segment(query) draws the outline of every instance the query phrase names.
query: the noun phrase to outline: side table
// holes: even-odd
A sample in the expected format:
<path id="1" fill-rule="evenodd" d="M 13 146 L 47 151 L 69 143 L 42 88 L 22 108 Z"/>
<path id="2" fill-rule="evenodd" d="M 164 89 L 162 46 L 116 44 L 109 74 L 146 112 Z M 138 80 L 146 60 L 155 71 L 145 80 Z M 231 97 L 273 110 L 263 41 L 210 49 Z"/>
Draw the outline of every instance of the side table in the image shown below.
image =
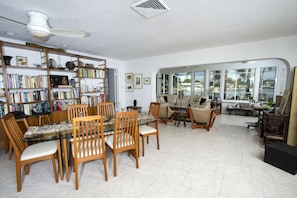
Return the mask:
<path id="1" fill-rule="evenodd" d="M 128 106 L 126 107 L 127 111 L 137 110 L 139 114 L 140 112 L 141 114 L 142 108 L 143 107 L 138 106 Z"/>
<path id="2" fill-rule="evenodd" d="M 186 123 L 187 111 L 183 110 L 178 110 L 175 112 L 176 118 L 174 125 L 177 125 L 175 126 L 179 127 L 180 121 L 182 119 L 183 119 L 184 125 L 184 127 L 186 127 Z"/>
<path id="3" fill-rule="evenodd" d="M 217 114 L 221 114 L 222 106 L 222 102 L 220 101 L 212 101 L 211 104 L 211 108 L 213 108 Z"/>

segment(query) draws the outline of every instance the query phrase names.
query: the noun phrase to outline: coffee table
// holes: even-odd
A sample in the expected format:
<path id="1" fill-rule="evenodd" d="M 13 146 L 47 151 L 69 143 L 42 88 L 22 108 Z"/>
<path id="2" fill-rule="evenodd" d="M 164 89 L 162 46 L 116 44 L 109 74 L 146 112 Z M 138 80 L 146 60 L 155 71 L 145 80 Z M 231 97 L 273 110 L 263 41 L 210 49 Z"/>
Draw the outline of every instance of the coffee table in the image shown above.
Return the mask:
<path id="1" fill-rule="evenodd" d="M 182 119 L 184 123 L 184 127 L 186 127 L 186 125 L 187 111 L 185 110 L 178 110 L 175 112 L 176 118 L 174 125 L 177 125 L 175 126 L 179 127 L 181 119 Z"/>

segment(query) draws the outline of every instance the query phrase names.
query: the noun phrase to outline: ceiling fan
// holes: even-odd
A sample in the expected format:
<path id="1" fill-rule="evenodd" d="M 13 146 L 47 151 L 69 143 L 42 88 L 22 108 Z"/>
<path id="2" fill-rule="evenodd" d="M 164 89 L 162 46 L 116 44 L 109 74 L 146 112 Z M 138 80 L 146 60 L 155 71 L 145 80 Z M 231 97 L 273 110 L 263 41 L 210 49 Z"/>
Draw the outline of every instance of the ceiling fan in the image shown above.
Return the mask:
<path id="1" fill-rule="evenodd" d="M 50 36 L 56 36 L 54 35 L 61 36 L 77 38 L 87 37 L 91 34 L 86 32 L 74 30 L 60 29 L 50 27 L 48 23 L 48 19 L 49 19 L 47 15 L 37 11 L 28 11 L 27 13 L 29 17 L 29 23 L 27 24 L 7 18 L 0 16 L 0 20 L 22 26 L 27 28 L 27 29 L 33 36 L 33 40 L 35 41 L 44 42 L 48 41 Z"/>

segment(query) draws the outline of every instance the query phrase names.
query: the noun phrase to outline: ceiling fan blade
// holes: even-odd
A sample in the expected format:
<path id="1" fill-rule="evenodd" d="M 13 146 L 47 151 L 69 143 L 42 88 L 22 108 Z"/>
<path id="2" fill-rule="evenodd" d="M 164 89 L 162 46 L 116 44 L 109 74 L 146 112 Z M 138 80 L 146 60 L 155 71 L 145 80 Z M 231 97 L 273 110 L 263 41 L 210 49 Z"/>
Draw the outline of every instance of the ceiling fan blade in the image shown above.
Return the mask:
<path id="1" fill-rule="evenodd" d="M 0 16 L 0 20 L 6 22 L 14 24 L 25 27 L 28 26 L 24 23 L 21 23 L 21 22 L 10 19 L 2 16 Z"/>
<path id="2" fill-rule="evenodd" d="M 82 31 L 73 30 L 61 29 L 57 29 L 53 28 L 55 29 L 50 29 L 50 33 L 53 35 L 63 36 L 68 37 L 79 38 L 86 37 L 90 36 L 90 34 L 86 32 Z"/>

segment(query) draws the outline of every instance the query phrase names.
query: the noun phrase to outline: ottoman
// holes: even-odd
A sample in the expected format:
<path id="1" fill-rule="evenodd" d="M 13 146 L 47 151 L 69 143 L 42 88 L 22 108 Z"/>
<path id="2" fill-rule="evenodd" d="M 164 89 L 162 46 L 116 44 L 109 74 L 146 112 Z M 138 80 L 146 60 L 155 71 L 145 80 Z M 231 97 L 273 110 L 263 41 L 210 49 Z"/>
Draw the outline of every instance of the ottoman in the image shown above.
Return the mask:
<path id="1" fill-rule="evenodd" d="M 264 162 L 268 163 L 281 169 L 294 175 L 296 174 L 297 168 L 297 147 L 295 147 L 282 143 L 272 143 L 266 145 L 264 160 Z"/>

